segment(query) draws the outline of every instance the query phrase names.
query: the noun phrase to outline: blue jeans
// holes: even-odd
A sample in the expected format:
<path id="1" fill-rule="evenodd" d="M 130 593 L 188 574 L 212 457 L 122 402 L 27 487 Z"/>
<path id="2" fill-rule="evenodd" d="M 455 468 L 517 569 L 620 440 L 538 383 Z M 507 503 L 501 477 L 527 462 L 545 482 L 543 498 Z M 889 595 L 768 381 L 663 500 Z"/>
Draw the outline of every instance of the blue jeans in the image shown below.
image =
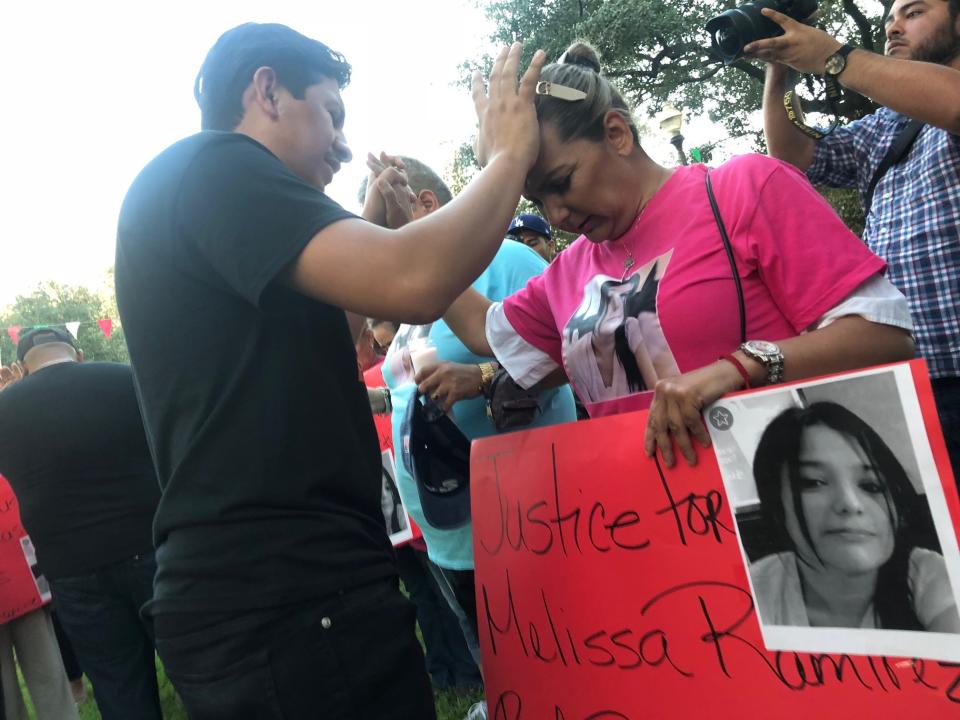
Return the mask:
<path id="1" fill-rule="evenodd" d="M 933 391 L 944 436 L 954 475 L 955 482 L 960 490 L 960 377 L 932 379 Z"/>
<path id="2" fill-rule="evenodd" d="M 417 611 L 417 619 L 424 641 L 426 665 L 434 687 L 440 689 L 457 687 L 478 686 L 482 684 L 482 677 L 468 647 L 460 621 L 449 604 L 430 569 L 431 562 L 425 552 L 404 545 L 395 550 L 401 578 Z"/>
<path id="3" fill-rule="evenodd" d="M 154 576 L 156 568 L 153 552 L 101 567 L 86 575 L 55 579 L 50 582 L 57 614 L 83 670 L 91 681 L 97 705 L 104 720 L 162 720 L 157 684 L 153 630 L 151 621 L 141 618 L 140 610 L 152 597 Z"/>
<path id="4" fill-rule="evenodd" d="M 459 621 L 469 650 L 478 667 L 482 667 L 482 661 L 479 641 L 477 608 L 475 596 L 475 589 L 474 570 L 452 570 L 443 568 L 431 562 L 429 567 L 442 593 Z"/>

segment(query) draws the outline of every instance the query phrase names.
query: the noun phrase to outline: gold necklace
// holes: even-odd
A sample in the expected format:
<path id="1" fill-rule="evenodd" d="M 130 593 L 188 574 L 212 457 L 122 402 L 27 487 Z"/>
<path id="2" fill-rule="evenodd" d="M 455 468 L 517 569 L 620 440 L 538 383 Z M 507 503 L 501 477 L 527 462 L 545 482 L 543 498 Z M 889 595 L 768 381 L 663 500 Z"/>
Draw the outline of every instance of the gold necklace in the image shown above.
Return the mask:
<path id="1" fill-rule="evenodd" d="M 626 256 L 623 262 L 623 273 L 621 277 L 621 282 L 625 281 L 627 275 L 631 269 L 635 264 L 635 260 L 631 251 L 629 248 L 625 247 Z"/>
<path id="2" fill-rule="evenodd" d="M 635 260 L 629 247 L 624 246 L 626 257 L 623 262 L 624 270 L 622 279 L 625 279 L 627 273 L 635 264 Z M 653 196 L 652 194 L 641 206 L 634 221 L 634 226 L 636 225 Z M 665 176 L 661 181 L 654 192 L 654 194 L 662 187 L 673 173 L 673 170 L 665 171 Z"/>

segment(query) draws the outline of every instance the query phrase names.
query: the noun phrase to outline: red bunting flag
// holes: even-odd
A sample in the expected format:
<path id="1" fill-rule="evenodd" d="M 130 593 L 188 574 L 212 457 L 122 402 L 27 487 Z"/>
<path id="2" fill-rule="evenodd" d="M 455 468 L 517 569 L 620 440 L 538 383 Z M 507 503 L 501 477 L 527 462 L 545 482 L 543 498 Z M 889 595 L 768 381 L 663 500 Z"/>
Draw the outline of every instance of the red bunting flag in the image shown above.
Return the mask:
<path id="1" fill-rule="evenodd" d="M 110 339 L 112 334 L 112 319 L 108 318 L 96 320 L 101 330 L 107 339 Z"/>
<path id="2" fill-rule="evenodd" d="M 19 343 L 19 333 L 23 326 L 20 325 L 13 325 L 8 327 L 7 328 L 7 333 L 11 340 L 15 345 Z"/>

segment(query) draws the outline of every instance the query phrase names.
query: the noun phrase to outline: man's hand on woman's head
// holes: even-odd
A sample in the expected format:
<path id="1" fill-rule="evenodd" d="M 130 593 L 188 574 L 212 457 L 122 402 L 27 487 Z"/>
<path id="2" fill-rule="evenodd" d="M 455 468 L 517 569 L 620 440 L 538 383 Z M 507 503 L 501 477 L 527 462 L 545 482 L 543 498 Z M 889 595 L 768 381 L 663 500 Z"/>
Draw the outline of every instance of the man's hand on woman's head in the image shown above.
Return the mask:
<path id="1" fill-rule="evenodd" d="M 478 162 L 483 167 L 498 154 L 505 153 L 513 157 L 527 168 L 532 166 L 539 152 L 539 127 L 534 106 L 535 89 L 545 60 L 544 50 L 537 50 L 519 82 L 517 80 L 522 44 L 514 43 L 511 47 L 502 49 L 495 61 L 485 88 L 482 77 L 478 71 L 473 74 L 472 93 L 478 118 L 479 128 L 474 150 Z"/>

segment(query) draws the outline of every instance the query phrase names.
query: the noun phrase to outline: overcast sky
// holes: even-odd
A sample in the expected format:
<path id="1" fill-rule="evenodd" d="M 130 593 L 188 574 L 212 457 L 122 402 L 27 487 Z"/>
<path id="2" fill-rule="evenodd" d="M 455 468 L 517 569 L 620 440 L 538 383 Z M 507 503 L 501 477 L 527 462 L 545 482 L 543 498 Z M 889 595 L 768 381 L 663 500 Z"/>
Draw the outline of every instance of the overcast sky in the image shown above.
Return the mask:
<path id="1" fill-rule="evenodd" d="M 127 188 L 139 170 L 162 149 L 199 128 L 199 113 L 192 95 L 194 77 L 207 50 L 224 30 L 246 21 L 282 22 L 341 51 L 353 65 L 353 80 L 344 93 L 347 110 L 346 133 L 356 160 L 343 168 L 327 193 L 353 211 L 366 151 L 381 150 L 419 157 L 442 173 L 449 165 L 457 146 L 472 135 L 476 122 L 468 91 L 455 86 L 461 61 L 489 50 L 490 25 L 471 0 L 359 0 L 312 3 L 290 0 L 217 2 L 172 0 L 163 3 L 121 2 L 7 2 L 0 11 L 0 57 L 7 79 L 5 110 L 2 117 L 4 143 L 0 221 L 0 308 L 45 280 L 99 287 L 113 261 L 117 214 Z M 671 148 L 660 137 L 644 139 L 644 147 L 660 162 L 674 162 Z"/>
<path id="2" fill-rule="evenodd" d="M 457 146 L 474 132 L 475 118 L 468 92 L 451 85 L 458 79 L 457 67 L 463 59 L 481 54 L 486 47 L 486 21 L 470 0 L 418 0 L 409 4 L 380 0 L 311 3 L 285 0 L 216 2 L 169 0 L 163 3 L 121 2 L 4 3 L 0 15 L 0 59 L 7 73 L 9 95 L 2 118 L 4 143 L 0 224 L 0 308 L 45 280 L 98 287 L 113 259 L 117 215 L 126 189 L 141 167 L 168 145 L 198 129 L 200 115 L 192 96 L 193 80 L 207 50 L 224 30 L 246 21 L 282 22 L 341 51 L 354 66 L 353 81 L 344 93 L 347 110 L 346 134 L 357 160 L 345 167 L 327 192 L 352 210 L 366 151 L 380 149 L 417 156 L 442 171 L 449 163 Z"/>

